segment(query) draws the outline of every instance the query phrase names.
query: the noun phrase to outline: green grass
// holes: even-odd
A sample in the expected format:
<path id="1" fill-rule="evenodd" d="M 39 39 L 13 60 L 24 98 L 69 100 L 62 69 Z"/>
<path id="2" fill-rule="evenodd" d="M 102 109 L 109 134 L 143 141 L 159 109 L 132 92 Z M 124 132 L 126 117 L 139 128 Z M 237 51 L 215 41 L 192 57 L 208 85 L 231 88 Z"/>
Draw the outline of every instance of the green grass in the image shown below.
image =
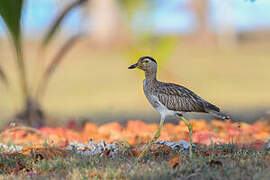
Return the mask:
<path id="1" fill-rule="evenodd" d="M 198 150 L 197 155 L 194 159 L 189 159 L 189 156 L 184 152 L 180 153 L 180 164 L 174 168 L 168 166 L 168 162 L 171 158 L 172 154 L 168 156 L 163 154 L 159 156 L 150 155 L 145 157 L 143 161 L 136 164 L 136 158 L 132 156 L 123 156 L 113 159 L 105 156 L 101 157 L 83 157 L 79 155 L 72 155 L 65 158 L 56 158 L 52 160 L 45 160 L 35 161 L 30 159 L 18 157 L 25 168 L 25 170 L 17 171 L 17 174 L 5 174 L 5 171 L 0 171 L 2 178 L 13 179 L 22 179 L 28 176 L 30 178 L 35 179 L 46 178 L 57 179 L 87 179 L 90 177 L 94 179 L 178 179 L 243 179 L 247 180 L 252 179 L 259 179 L 257 180 L 269 179 L 270 175 L 270 152 L 266 149 L 261 150 L 247 149 L 240 149 L 232 145 L 217 145 L 210 147 L 203 147 Z M 6 168 L 12 169 L 18 165 L 18 159 L 17 161 L 13 155 L 4 160 L 0 157 L 0 163 Z M 36 172 L 36 174 L 31 172 Z"/>

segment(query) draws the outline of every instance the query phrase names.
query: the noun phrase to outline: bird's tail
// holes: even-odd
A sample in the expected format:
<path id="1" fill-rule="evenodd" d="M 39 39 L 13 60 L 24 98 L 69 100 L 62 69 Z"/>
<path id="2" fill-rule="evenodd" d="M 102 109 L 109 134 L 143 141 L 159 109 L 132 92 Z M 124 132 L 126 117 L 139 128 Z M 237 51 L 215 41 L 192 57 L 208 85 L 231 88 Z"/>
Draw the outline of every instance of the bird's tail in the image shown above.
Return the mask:
<path id="1" fill-rule="evenodd" d="M 231 119 L 230 116 L 228 116 L 220 112 L 212 111 L 208 112 L 215 117 L 216 117 L 223 120 L 230 119 Z"/>
<path id="2" fill-rule="evenodd" d="M 205 102 L 204 104 L 206 112 L 207 112 L 214 116 L 215 117 L 216 117 L 223 120 L 230 119 L 231 119 L 230 117 L 226 115 L 219 111 L 221 110 L 216 106 L 208 102 Z"/>

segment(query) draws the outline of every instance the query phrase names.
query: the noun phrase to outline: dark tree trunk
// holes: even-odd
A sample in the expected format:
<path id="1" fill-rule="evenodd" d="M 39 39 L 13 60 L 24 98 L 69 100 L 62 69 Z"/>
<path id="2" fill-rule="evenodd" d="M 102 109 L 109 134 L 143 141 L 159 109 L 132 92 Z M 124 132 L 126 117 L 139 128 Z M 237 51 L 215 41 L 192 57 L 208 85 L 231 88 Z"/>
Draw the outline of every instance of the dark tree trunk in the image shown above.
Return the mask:
<path id="1" fill-rule="evenodd" d="M 17 122 L 24 125 L 33 127 L 38 128 L 45 125 L 45 115 L 42 109 L 38 103 L 33 99 L 32 98 L 28 98 L 23 110 L 16 115 L 15 118 L 15 122 Z"/>

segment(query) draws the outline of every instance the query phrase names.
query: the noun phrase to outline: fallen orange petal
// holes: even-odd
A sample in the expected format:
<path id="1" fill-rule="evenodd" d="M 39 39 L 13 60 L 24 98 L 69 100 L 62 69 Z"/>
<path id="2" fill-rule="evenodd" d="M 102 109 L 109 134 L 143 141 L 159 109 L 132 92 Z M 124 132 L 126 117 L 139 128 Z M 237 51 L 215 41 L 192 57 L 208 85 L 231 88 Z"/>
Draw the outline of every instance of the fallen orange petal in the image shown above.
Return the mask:
<path id="1" fill-rule="evenodd" d="M 180 155 L 179 154 L 175 154 L 172 159 L 168 162 L 168 166 L 172 168 L 175 168 L 179 165 L 180 161 Z"/>

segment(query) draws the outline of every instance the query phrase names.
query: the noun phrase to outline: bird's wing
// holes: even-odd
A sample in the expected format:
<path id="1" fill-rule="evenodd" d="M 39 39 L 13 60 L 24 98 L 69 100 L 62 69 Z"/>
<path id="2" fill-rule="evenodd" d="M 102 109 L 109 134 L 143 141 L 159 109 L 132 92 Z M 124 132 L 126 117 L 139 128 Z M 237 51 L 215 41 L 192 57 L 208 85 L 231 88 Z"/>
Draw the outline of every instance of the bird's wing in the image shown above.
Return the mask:
<path id="1" fill-rule="evenodd" d="M 214 111 L 219 111 L 219 108 L 207 102 L 190 90 L 182 86 L 176 84 L 170 83 L 162 83 L 162 85 L 157 88 L 154 93 L 158 97 L 159 101 L 169 109 L 174 111 L 191 112 L 209 112 L 209 110 Z"/>

